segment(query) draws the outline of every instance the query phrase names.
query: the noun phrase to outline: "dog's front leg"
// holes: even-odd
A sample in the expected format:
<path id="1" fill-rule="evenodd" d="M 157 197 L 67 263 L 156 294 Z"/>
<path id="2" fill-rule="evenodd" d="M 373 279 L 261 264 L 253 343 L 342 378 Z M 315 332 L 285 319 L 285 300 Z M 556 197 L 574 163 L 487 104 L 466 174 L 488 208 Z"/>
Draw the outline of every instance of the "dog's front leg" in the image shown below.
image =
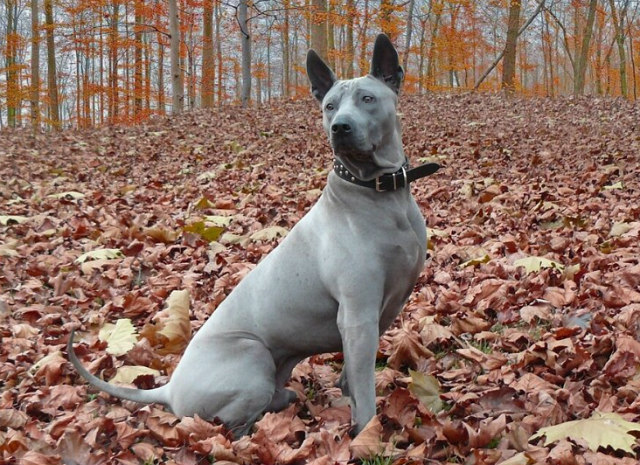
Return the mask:
<path id="1" fill-rule="evenodd" d="M 360 432 L 376 412 L 375 399 L 375 363 L 379 337 L 378 320 L 378 308 L 364 308 L 358 304 L 355 309 L 341 306 L 338 317 L 338 325 L 343 343 L 343 349 L 345 360 L 346 379 L 348 384 L 348 389 L 351 400 L 351 409 L 352 424 L 356 434 Z"/>

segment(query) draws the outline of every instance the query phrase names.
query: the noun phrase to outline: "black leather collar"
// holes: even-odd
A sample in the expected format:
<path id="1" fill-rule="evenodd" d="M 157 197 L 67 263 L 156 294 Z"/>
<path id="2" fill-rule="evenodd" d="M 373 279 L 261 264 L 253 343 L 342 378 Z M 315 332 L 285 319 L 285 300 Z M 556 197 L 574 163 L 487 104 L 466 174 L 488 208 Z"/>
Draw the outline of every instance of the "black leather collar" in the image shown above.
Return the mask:
<path id="1" fill-rule="evenodd" d="M 357 185 L 374 189 L 379 192 L 394 191 L 408 186 L 413 181 L 428 176 L 437 172 L 441 165 L 434 163 L 428 163 L 412 168 L 407 161 L 399 170 L 393 173 L 385 174 L 369 181 L 364 181 L 357 178 L 338 160 L 334 158 L 334 171 L 340 178 Z"/>

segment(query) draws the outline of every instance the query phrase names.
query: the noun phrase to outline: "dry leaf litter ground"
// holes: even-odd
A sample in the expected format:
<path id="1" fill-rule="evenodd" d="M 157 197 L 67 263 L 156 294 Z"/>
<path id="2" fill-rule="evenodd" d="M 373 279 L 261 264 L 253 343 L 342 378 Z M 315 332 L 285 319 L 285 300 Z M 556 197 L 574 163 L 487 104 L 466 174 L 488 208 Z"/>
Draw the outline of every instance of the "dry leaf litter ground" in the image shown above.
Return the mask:
<path id="1" fill-rule="evenodd" d="M 402 96 L 405 150 L 415 164 L 423 159 L 438 160 L 445 166 L 437 175 L 415 183 L 412 188 L 431 229 L 429 262 L 401 316 L 381 340 L 377 370 L 378 416 L 356 440 L 348 438 L 349 410 L 334 385 L 342 363 L 339 353 L 314 357 L 296 367 L 290 384 L 299 400 L 284 412 L 268 414 L 257 423 L 253 436 L 233 440 L 222 426 L 195 418 L 178 419 L 158 407 L 122 402 L 90 389 L 66 361 L 65 344 L 72 328 L 76 328 L 77 351 L 86 367 L 108 380 L 123 366 L 158 369 L 159 376 L 136 373 L 136 385 L 147 388 L 167 381 L 192 330 L 196 330 L 239 281 L 311 207 L 324 185 L 332 155 L 321 129 L 319 109 L 312 102 L 282 103 L 268 109 L 196 111 L 130 128 L 118 127 L 37 135 L 24 131 L 0 133 L 0 264 L 0 383 L 0 462 L 11 464 L 201 463 L 328 464 L 361 458 L 366 463 L 463 463 L 634 464 L 640 448 L 633 435 L 622 447 L 612 437 L 590 444 L 592 438 L 528 439 L 541 428 L 590 417 L 597 411 L 635 422 L 640 418 L 640 218 L 640 107 L 618 100 L 506 100 L 493 96 Z M 190 325 L 167 324 L 168 298 L 174 290 L 189 291 Z M 123 349 L 98 332 L 130 318 Z M 604 436 L 615 433 L 609 426 L 598 429 Z"/>

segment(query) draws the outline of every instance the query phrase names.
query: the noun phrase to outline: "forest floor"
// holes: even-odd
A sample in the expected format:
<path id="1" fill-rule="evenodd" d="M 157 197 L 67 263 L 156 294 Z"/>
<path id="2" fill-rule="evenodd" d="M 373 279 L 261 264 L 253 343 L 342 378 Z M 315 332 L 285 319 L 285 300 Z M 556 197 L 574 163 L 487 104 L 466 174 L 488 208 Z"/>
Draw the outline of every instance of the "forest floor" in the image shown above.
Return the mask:
<path id="1" fill-rule="evenodd" d="M 67 361 L 65 345 L 72 329 L 76 328 L 76 352 L 90 371 L 108 380 L 115 376 L 147 388 L 167 382 L 189 338 L 237 283 L 315 203 L 333 160 L 321 126 L 321 112 L 313 102 L 285 102 L 257 110 L 193 111 L 178 117 L 154 119 L 142 125 L 35 135 L 27 130 L 0 133 L 0 463 L 43 464 L 261 463 L 266 464 L 330 464 L 358 460 L 368 464 L 449 463 L 482 464 L 637 464 L 640 399 L 640 107 L 621 100 L 585 99 L 508 99 L 483 95 L 402 96 L 401 101 L 405 148 L 412 161 L 435 160 L 445 166 L 435 175 L 413 183 L 412 190 L 430 227 L 429 260 L 404 311 L 381 340 L 376 373 L 378 415 L 358 438 L 349 439 L 350 413 L 335 385 L 343 362 L 339 353 L 312 357 L 295 368 L 290 385 L 299 400 L 283 412 L 266 414 L 257 424 L 252 435 L 233 440 L 223 426 L 196 418 L 178 419 L 157 405 L 145 406 L 115 399 L 91 389 Z M 553 426 L 544 437 L 532 438 L 541 428 Z"/>

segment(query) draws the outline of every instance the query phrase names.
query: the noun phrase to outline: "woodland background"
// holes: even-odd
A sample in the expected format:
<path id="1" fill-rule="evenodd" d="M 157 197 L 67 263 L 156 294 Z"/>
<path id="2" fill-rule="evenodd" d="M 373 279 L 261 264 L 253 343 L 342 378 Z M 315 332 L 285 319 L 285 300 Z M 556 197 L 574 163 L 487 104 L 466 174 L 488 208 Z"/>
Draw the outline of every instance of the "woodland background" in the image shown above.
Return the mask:
<path id="1" fill-rule="evenodd" d="M 0 1 L 0 126 L 88 127 L 109 123 L 136 124 L 152 115 L 242 102 L 243 106 L 261 104 L 280 97 L 295 98 L 308 95 L 303 59 L 307 49 L 313 46 L 344 78 L 366 73 L 373 38 L 380 31 L 386 32 L 398 47 L 406 73 L 405 91 L 412 93 L 440 90 L 499 89 L 530 95 L 594 94 L 638 98 L 640 34 L 639 2 L 635 0 L 359 0 L 260 0 L 256 1 L 178 0 L 4 0 Z"/>

